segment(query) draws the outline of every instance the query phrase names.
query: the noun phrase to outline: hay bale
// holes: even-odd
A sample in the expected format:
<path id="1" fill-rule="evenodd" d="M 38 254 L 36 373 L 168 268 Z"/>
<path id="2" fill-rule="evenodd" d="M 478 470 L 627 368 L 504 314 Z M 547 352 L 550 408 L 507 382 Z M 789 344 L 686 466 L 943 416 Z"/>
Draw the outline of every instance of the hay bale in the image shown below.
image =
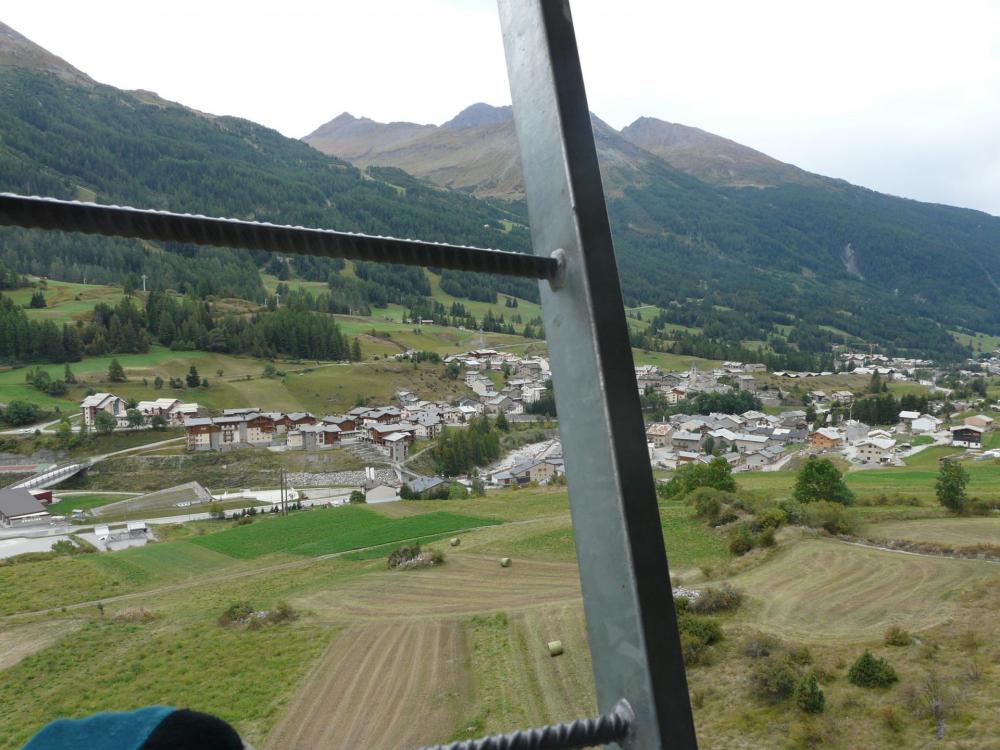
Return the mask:
<path id="1" fill-rule="evenodd" d="M 501 567 L 507 568 L 511 566 L 512 562 L 511 558 L 507 557 L 503 557 L 505 558 L 501 558 L 500 563 Z"/>
<path id="2" fill-rule="evenodd" d="M 563 644 L 559 639 L 554 641 L 550 641 L 547 645 L 549 653 L 551 657 L 556 657 L 562 655 L 564 651 Z"/>
<path id="3" fill-rule="evenodd" d="M 461 542 L 460 538 L 456 537 L 450 539 L 450 546 L 455 547 L 459 546 Z"/>

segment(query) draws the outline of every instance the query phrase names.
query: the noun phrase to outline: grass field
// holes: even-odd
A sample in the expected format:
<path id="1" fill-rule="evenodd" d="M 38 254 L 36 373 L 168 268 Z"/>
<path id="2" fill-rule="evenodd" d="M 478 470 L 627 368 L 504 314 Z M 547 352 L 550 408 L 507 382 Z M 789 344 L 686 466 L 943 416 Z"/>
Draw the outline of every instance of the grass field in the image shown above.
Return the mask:
<path id="1" fill-rule="evenodd" d="M 565 490 L 527 488 L 458 501 L 420 501 L 299 513 L 242 527 L 209 521 L 169 530 L 170 541 L 132 550 L 0 568 L 0 614 L 55 606 L 54 612 L 0 618 L 0 644 L 13 655 L 0 663 L 0 750 L 15 750 L 37 726 L 52 718 L 161 702 L 211 711 L 231 721 L 255 747 L 396 750 L 591 715 L 596 709 Z M 725 636 L 702 663 L 687 668 L 701 746 L 709 748 L 811 747 L 801 737 L 810 728 L 822 733 L 822 748 L 993 747 L 993 716 L 1000 683 L 1000 648 L 991 636 L 1000 599 L 998 568 L 990 563 L 884 552 L 795 532 L 775 549 L 729 568 L 724 539 L 694 519 L 684 505 L 661 506 L 662 525 L 673 568 L 712 566 L 746 594 L 738 612 L 716 616 Z M 782 639 L 785 648 L 808 644 L 808 669 L 816 669 L 828 701 L 825 714 L 812 719 L 789 701 L 770 706 L 755 695 L 748 679 L 755 662 L 743 653 L 746 638 L 762 632 Z M 448 553 L 444 566 L 406 571 L 386 569 L 387 536 L 439 531 L 467 518 L 503 521 L 461 532 L 461 546 L 431 545 Z M 962 709 L 947 719 L 947 742 L 934 744 L 932 724 L 913 716 L 904 697 L 931 673 L 962 690 Z M 865 647 L 888 657 L 900 674 L 900 684 L 885 691 L 867 691 L 847 683 L 846 669 Z M 287 600 L 299 616 L 288 624 L 251 629 L 222 627 L 215 621 L 230 604 L 243 600 L 262 610 Z M 995 519 L 935 519 L 892 523 L 895 536 L 992 535 Z M 896 623 L 921 638 L 910 648 L 887 648 L 881 634 Z M 376 553 L 335 558 L 309 556 L 359 543 L 380 546 Z M 115 614 L 141 606 L 149 618 L 121 622 Z M 565 645 L 562 657 L 549 657 L 545 643 L 558 639 Z M 890 730 L 881 716 L 891 706 L 900 727 Z M 515 560 L 509 569 L 497 564 L 504 554 Z"/>
<path id="2" fill-rule="evenodd" d="M 251 525 L 236 527 L 223 532 L 193 539 L 194 543 L 235 558 L 250 559 L 280 551 L 286 551 L 292 554 L 312 556 L 341 552 L 366 546 L 378 545 L 491 524 L 488 519 L 443 512 L 431 513 L 393 520 L 366 508 L 354 506 L 329 509 L 319 509 L 306 513 L 297 513 L 285 518 L 264 518 Z"/>
<path id="3" fill-rule="evenodd" d="M 36 288 L 25 288 L 3 292 L 17 304 L 25 306 L 28 317 L 35 320 L 51 320 L 59 325 L 86 318 L 92 311 L 96 304 L 103 302 L 113 306 L 124 297 L 121 287 L 85 284 L 48 280 L 42 290 L 46 299 L 46 308 L 26 308 L 29 301 Z"/>
<path id="4" fill-rule="evenodd" d="M 944 623 L 962 608 L 960 592 L 970 592 L 979 584 L 996 580 L 996 566 L 978 562 L 918 556 L 858 547 L 840 542 L 817 540 L 806 540 L 780 552 L 767 562 L 732 580 L 752 597 L 753 619 L 758 626 L 781 636 L 805 641 L 839 639 L 864 641 L 878 638 L 891 623 L 917 631 Z"/>
<path id="5" fill-rule="evenodd" d="M 984 544 L 1000 546 L 1000 518 L 992 517 L 978 518 L 948 518 L 876 523 L 866 526 L 863 530 L 864 535 L 877 539 L 898 539 L 919 542 L 927 542 L 956 547 Z"/>
<path id="6" fill-rule="evenodd" d="M 105 494 L 75 493 L 63 497 L 46 508 L 49 513 L 55 515 L 69 515 L 73 509 L 87 510 L 123 500 L 129 498 L 128 494 Z"/>

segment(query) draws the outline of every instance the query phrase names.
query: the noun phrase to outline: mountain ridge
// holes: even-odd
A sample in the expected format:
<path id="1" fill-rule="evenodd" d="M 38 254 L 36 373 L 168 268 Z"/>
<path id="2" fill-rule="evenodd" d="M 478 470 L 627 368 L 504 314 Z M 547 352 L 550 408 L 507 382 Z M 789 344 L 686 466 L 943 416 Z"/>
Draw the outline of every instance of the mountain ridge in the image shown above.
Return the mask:
<path id="1" fill-rule="evenodd" d="M 380 123 L 364 117 L 364 133 L 355 124 L 360 118 L 345 119 L 345 112 L 304 137 L 304 141 L 325 153 L 342 158 L 362 167 L 371 165 L 396 167 L 445 187 L 470 191 L 480 197 L 520 200 L 524 192 L 519 178 L 509 172 L 520 164 L 511 106 L 498 106 L 479 102 L 467 107 L 440 126 L 409 124 L 404 137 L 396 137 L 404 123 Z M 631 170 L 654 159 L 711 184 L 730 187 L 769 187 L 790 183 L 821 185 L 829 179 L 812 174 L 729 139 L 695 128 L 644 116 L 619 131 L 591 113 L 606 190 L 618 194 L 635 172 L 620 172 L 621 168 Z"/>
<path id="2" fill-rule="evenodd" d="M 832 344 L 849 340 L 878 343 L 888 351 L 954 358 L 964 353 L 948 329 L 1000 334 L 1000 291 L 990 279 L 1000 279 L 1000 220 L 978 212 L 899 199 L 823 177 L 820 183 L 788 181 L 768 188 L 717 186 L 671 166 L 595 117 L 593 121 L 626 303 L 660 308 L 648 330 L 661 339 L 665 324 L 689 329 L 683 351 L 722 360 L 742 341 L 764 341 L 775 351 L 829 353 Z M 387 147 L 424 159 L 434 156 L 438 180 L 420 179 L 398 167 L 356 166 L 244 119 L 200 114 L 140 92 L 130 93 L 87 80 L 64 77 L 29 58 L 5 55 L 19 64 L 0 65 L 0 190 L 130 204 L 139 206 L 529 251 L 525 204 L 507 199 L 520 182 L 512 121 L 494 108 L 477 107 L 453 127 L 427 126 L 429 135 Z M 166 245 L 152 252 L 140 243 L 3 230 L 0 261 L 21 272 L 72 280 L 83 277 L 108 283 L 129 273 L 145 273 L 198 295 L 236 290 L 254 297 L 260 286 L 245 286 L 246 266 L 274 265 L 274 256 Z M 330 282 L 344 306 L 350 294 L 383 295 L 402 272 L 345 278 L 334 263 L 300 257 L 294 265 L 303 278 Z M 448 274 L 451 295 L 486 300 L 500 291 L 537 299 L 537 286 L 521 280 L 496 280 L 474 275 Z M 680 130 L 664 147 L 689 146 L 697 134 Z M 347 114 L 338 123 L 368 129 L 371 122 Z M 409 289 L 429 289 L 418 273 L 406 282 Z M 493 191 L 484 201 L 468 195 L 485 185 Z M 473 147 L 481 158 L 471 166 L 465 158 Z M 663 346 L 647 338 L 640 345 Z"/>

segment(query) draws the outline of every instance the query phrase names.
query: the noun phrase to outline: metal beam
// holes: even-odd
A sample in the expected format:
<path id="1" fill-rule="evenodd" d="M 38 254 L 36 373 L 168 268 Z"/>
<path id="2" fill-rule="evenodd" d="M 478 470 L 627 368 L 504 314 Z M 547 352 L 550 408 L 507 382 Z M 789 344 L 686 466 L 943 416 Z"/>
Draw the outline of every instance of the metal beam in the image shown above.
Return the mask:
<path id="1" fill-rule="evenodd" d="M 566 263 L 556 283 L 540 285 L 567 475 L 599 709 L 608 713 L 624 698 L 636 714 L 631 735 L 621 745 L 638 750 L 689 750 L 697 747 L 656 498 L 613 245 L 568 0 L 498 0 L 535 254 L 547 257 L 560 250 Z"/>
<path id="2" fill-rule="evenodd" d="M 529 254 L 353 233 L 202 216 L 0 193 L 0 225 L 67 231 L 160 241 L 170 241 L 213 246 L 431 267 L 541 279 L 555 278 L 559 264 L 551 258 L 540 258 Z"/>

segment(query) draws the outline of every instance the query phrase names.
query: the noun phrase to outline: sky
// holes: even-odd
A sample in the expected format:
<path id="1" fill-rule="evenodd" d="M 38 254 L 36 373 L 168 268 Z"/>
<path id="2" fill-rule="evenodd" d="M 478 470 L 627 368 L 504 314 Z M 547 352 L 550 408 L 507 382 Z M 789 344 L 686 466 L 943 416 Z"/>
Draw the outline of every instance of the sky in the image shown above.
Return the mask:
<path id="1" fill-rule="evenodd" d="M 809 170 L 895 195 L 1000 213 L 1000 1 L 968 0 L 953 4 L 920 0 L 703 0 L 682 3 L 669 0 L 573 0 L 572 7 L 591 110 L 618 129 L 645 115 L 709 130 Z M 3 0 L 0 20 L 100 81 L 125 89 L 144 88 L 202 111 L 245 117 L 299 138 L 344 111 L 382 121 L 444 122 L 474 101 L 503 105 L 510 102 L 496 5 L 490 0 L 187 0 L 153 4 L 125 0 Z"/>

